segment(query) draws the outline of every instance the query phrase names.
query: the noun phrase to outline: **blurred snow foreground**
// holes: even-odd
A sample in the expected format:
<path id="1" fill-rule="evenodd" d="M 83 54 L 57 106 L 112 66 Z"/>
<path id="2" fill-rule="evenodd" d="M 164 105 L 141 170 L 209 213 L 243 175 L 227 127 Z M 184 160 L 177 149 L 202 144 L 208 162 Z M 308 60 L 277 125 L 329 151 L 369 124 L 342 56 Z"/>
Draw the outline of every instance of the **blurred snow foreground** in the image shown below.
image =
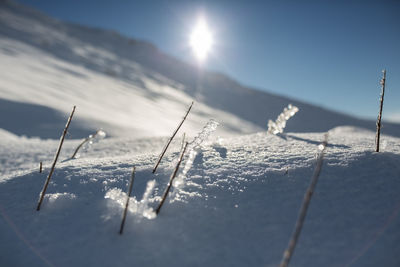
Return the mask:
<path id="1" fill-rule="evenodd" d="M 295 115 L 299 110 L 299 108 L 290 104 L 289 103 L 288 107 L 285 107 L 283 111 L 277 118 L 275 122 L 271 120 L 268 121 L 268 133 L 274 134 L 283 133 L 283 131 L 286 126 L 287 120 Z"/>
<path id="2" fill-rule="evenodd" d="M 151 171 L 158 154 L 166 139 L 157 137 L 137 139 L 109 137 L 99 142 L 79 158 L 58 163 L 40 212 L 35 211 L 35 205 L 58 141 L 22 137 L 0 130 L 0 266 L 198 266 L 278 266 L 294 226 L 300 204 L 315 166 L 315 156 L 324 137 L 322 133 L 287 133 L 285 139 L 264 132 L 228 138 L 208 137 L 201 142 L 193 142 L 192 153 L 187 154 L 180 173 L 185 176 L 167 199 L 161 214 L 156 219 L 154 213 L 172 171 L 171 163 L 176 159 L 181 148 L 181 140 L 174 140 L 155 174 Z M 322 170 L 292 262 L 293 266 L 378 266 L 397 267 L 400 260 L 400 194 L 400 139 L 382 135 L 382 153 L 373 152 L 375 133 L 352 127 L 339 127 L 329 131 L 329 141 Z M 136 175 L 123 236 L 118 234 L 132 164 L 136 166 Z M 68 158 L 81 140 L 66 140 L 60 158 Z M 216 122 L 210 122 L 199 137 L 216 126 Z M 44 174 L 39 174 L 38 161 L 44 161 Z"/>

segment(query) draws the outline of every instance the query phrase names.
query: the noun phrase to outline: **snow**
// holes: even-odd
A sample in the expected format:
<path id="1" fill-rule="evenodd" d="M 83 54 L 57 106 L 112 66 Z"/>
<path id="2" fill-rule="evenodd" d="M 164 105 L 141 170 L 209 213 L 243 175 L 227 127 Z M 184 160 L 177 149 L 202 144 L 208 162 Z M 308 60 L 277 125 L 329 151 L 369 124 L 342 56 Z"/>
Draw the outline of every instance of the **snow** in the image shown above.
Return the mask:
<path id="1" fill-rule="evenodd" d="M 175 197 L 169 196 L 158 218 L 152 211 L 157 206 L 173 169 L 170 164 L 177 156 L 181 147 L 181 140 L 174 140 L 156 175 L 150 173 L 165 139 L 151 138 L 138 140 L 123 138 L 105 138 L 79 159 L 63 160 L 58 163 L 41 210 L 37 212 L 34 207 L 49 169 L 42 174 L 38 173 L 36 154 L 54 150 L 58 143 L 45 140 L 22 138 L 24 142 L 1 141 L 1 151 L 12 148 L 20 153 L 21 161 L 10 162 L 8 171 L 2 173 L 0 185 L 0 235 L 2 236 L 0 266 L 43 266 L 48 262 L 55 266 L 122 266 L 128 264 L 142 266 L 186 266 L 191 265 L 228 266 L 277 266 L 291 234 L 303 196 L 313 172 L 318 148 L 324 137 L 319 133 L 292 133 L 276 136 L 263 133 L 228 138 L 215 136 L 203 145 L 186 176 L 186 182 Z M 292 262 L 294 266 L 399 266 L 400 189 L 400 139 L 383 135 L 385 145 L 381 154 L 373 152 L 375 133 L 352 127 L 339 127 L 329 131 L 329 140 L 322 172 Z M 131 169 L 134 164 L 137 169 L 133 193 L 123 235 L 118 234 Z M 79 140 L 67 140 L 61 158 L 66 158 Z M 53 154 L 49 152 L 44 164 L 50 165 Z M 1 154 L 2 163 L 7 155 Z"/>
<path id="2" fill-rule="evenodd" d="M 134 197 L 129 199 L 129 211 L 139 218 L 144 217 L 148 219 L 154 219 L 156 216 L 156 214 L 152 208 L 148 205 L 150 200 L 149 198 L 153 191 L 155 186 L 155 180 L 151 180 L 147 182 L 146 189 L 141 200 L 139 201 Z M 119 208 L 125 207 L 125 202 L 127 198 L 127 194 L 122 192 L 119 188 L 114 188 L 107 191 L 104 197 L 105 199 L 109 199 L 113 202 L 110 205 L 116 204 L 111 208 L 116 209 L 115 205 L 119 206 Z"/>
<path id="3" fill-rule="evenodd" d="M 169 80 L 161 75 L 128 59 L 123 55 L 117 55 L 105 48 L 95 46 L 100 43 L 93 39 L 89 43 L 67 34 L 60 29 L 60 23 L 52 21 L 41 21 L 44 16 L 30 14 L 25 17 L 18 13 L 25 8 L 0 7 L 0 48 L 0 59 L 2 63 L 0 67 L 0 99 L 32 105 L 36 107 L 32 114 L 25 113 L 42 124 L 41 118 L 35 118 L 35 114 L 46 108 L 58 115 L 45 121 L 54 126 L 58 120 L 63 120 L 62 116 L 69 113 L 73 105 L 77 105 L 77 112 L 75 116 L 75 138 L 83 137 L 101 128 L 106 132 L 114 136 L 128 136 L 141 137 L 170 135 L 193 97 L 182 90 L 182 84 Z M 228 135 L 258 131 L 261 128 L 228 112 L 211 107 L 203 103 L 197 102 L 182 130 L 192 135 L 212 117 L 225 122 L 225 126 L 219 129 L 220 133 Z M 9 130 L 29 136 L 57 138 L 56 127 L 46 127 L 47 132 L 42 130 L 34 132 L 21 123 L 15 122 L 14 125 L 8 126 Z M 119 69 L 124 73 L 110 74 L 112 67 Z M 22 106 L 15 113 L 22 113 L 28 107 Z M 72 30 L 77 34 L 82 34 L 86 29 Z M 23 27 L 24 24 L 38 27 Z M 15 105 L 6 101 L 7 106 Z M 121 47 L 114 50 L 125 50 Z M 16 32 L 21 33 L 15 37 Z"/>
<path id="4" fill-rule="evenodd" d="M 305 191 L 311 178 L 324 134 L 329 133 L 323 168 L 290 266 L 400 266 L 400 127 L 396 124 L 383 123 L 380 154 L 374 152 L 375 143 L 374 122 L 361 120 L 296 101 L 247 88 L 221 74 L 203 71 L 201 82 L 195 68 L 161 53 L 149 43 L 130 39 L 113 32 L 64 23 L 10 1 L 0 1 L 0 170 L 0 266 L 278 266 L 291 235 Z M 35 211 L 38 198 L 51 166 L 65 122 L 73 105 L 77 108 L 40 211 Z M 300 112 L 288 122 L 284 133 L 278 135 L 268 134 L 265 128 L 267 120 L 275 118 L 289 102 L 299 107 Z M 182 146 L 182 133 L 191 144 L 161 213 L 157 217 L 154 211 L 166 187 Z M 152 170 L 158 155 L 194 98 L 196 103 L 154 175 Z M 100 129 L 107 133 L 106 137 L 79 151 L 79 158 L 70 159 L 82 139 Z M 136 173 L 123 235 L 118 234 L 127 195 L 127 190 L 133 165 Z M 39 162 L 43 162 L 43 173 L 39 173 Z"/>
<path id="5" fill-rule="evenodd" d="M 65 23 L 48 17 L 41 13 L 10 1 L 0 3 L 0 92 L 0 123 L 2 128 L 18 135 L 35 136 L 55 139 L 59 137 L 59 129 L 63 127 L 65 118 L 73 106 L 78 106 L 71 132 L 73 138 L 82 138 L 101 128 L 112 136 L 148 137 L 153 136 L 167 136 L 173 131 L 190 102 L 195 100 L 195 105 L 181 131 L 194 135 L 211 118 L 223 123 L 216 131 L 221 135 L 238 135 L 258 132 L 263 130 L 267 121 L 276 118 L 287 104 L 291 103 L 301 110 L 287 125 L 286 131 L 299 132 L 324 132 L 341 125 L 351 125 L 374 130 L 375 122 L 358 119 L 294 100 L 245 87 L 222 74 L 205 71 L 200 72 L 196 67 L 186 64 L 164 54 L 147 42 L 129 39 L 115 32 Z M 400 125 L 387 123 L 384 118 L 385 133 L 395 136 L 400 136 Z M 9 121 L 7 115 L 22 119 Z M 28 123 L 23 116 L 30 116 Z"/>

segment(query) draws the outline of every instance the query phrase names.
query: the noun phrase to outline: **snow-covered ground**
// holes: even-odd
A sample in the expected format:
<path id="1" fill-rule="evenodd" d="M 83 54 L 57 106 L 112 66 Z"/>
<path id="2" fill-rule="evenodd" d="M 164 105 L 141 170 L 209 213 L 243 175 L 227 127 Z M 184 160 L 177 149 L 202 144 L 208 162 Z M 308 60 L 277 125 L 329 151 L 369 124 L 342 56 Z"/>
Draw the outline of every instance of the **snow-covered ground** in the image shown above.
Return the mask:
<path id="1" fill-rule="evenodd" d="M 278 266 L 292 232 L 301 202 L 314 168 L 318 144 L 323 140 L 323 133 L 290 133 L 280 136 L 270 135 L 265 132 L 237 137 L 224 138 L 214 135 L 203 143 L 183 183 L 176 184 L 159 215 L 153 213 L 165 188 L 181 146 L 179 138 L 175 140 L 154 176 L 151 171 L 166 138 L 129 139 L 125 138 L 107 138 L 95 144 L 78 159 L 66 160 L 80 141 L 71 139 L 66 142 L 40 212 L 35 210 L 38 197 L 59 141 L 23 138 L 1 131 L 0 160 L 2 164 L 0 188 L 0 266 L 258 266 Z M 339 127 L 329 131 L 329 142 L 321 174 L 292 263 L 293 266 L 399 266 L 400 262 L 400 139 L 383 135 L 381 153 L 374 153 L 374 133 L 351 127 Z M 128 183 L 133 165 L 137 168 L 134 187 L 123 235 L 118 234 Z M 155 180 L 155 188 L 142 200 L 148 182 Z M 44 161 L 45 173 L 39 173 L 38 161 Z M 182 167 L 189 161 L 185 158 Z"/>
<path id="2" fill-rule="evenodd" d="M 330 136 L 321 175 L 291 265 L 296 266 L 400 266 L 400 125 L 384 123 L 380 154 L 374 152 L 374 131 L 374 122 L 362 120 L 282 97 L 244 87 L 224 75 L 205 71 L 200 75 L 197 69 L 164 54 L 148 43 L 130 39 L 113 32 L 60 22 L 43 14 L 10 1 L 0 1 L 0 266 L 277 266 L 290 238 L 304 194 L 314 169 L 318 146 L 327 130 Z M 166 202 L 158 216 L 154 212 L 166 187 L 180 151 L 182 134 L 187 133 L 187 140 L 191 141 L 211 118 L 220 123 L 217 130 L 195 150 L 191 144 Z M 56 151 L 59 137 L 73 105 L 78 106 L 40 212 L 36 210 L 36 204 Z M 279 136 L 267 134 L 267 120 L 274 119 L 290 102 L 301 109 L 288 123 L 285 133 Z M 167 138 L 176 127 L 193 99 L 195 104 L 156 173 L 152 175 L 152 169 Z M 108 137 L 81 152 L 78 159 L 69 160 L 81 139 L 100 128 L 104 129 Z M 134 165 L 137 171 L 123 236 L 118 235 L 129 179 Z M 44 172 L 39 174 L 39 161 L 44 163 Z"/>

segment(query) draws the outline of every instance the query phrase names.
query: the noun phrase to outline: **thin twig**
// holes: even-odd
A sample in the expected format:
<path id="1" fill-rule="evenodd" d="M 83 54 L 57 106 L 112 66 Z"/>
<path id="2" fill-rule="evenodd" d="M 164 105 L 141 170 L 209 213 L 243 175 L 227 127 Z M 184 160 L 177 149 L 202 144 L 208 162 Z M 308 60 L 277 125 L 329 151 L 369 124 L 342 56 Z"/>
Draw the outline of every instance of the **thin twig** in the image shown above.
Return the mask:
<path id="1" fill-rule="evenodd" d="M 172 185 L 174 178 L 175 178 L 178 171 L 187 147 L 188 146 L 188 142 L 186 142 L 184 147 L 181 151 L 178 162 L 177 163 L 174 171 L 171 175 L 166 189 L 164 193 L 161 201 L 157 209 L 156 210 L 156 214 L 158 214 L 166 199 Z"/>
<path id="2" fill-rule="evenodd" d="M 133 185 L 134 181 L 135 173 L 135 166 L 134 166 L 132 171 L 131 178 L 128 191 L 127 194 L 127 199 L 123 215 L 121 224 L 119 233 L 122 234 L 126 218 L 129 202 Z"/>
<path id="3" fill-rule="evenodd" d="M 49 182 L 54 171 L 55 166 L 59 156 L 64 140 L 66 134 L 68 130 L 68 128 L 71 122 L 73 115 L 75 111 L 76 106 L 74 106 L 70 115 L 67 122 L 62 135 L 61 134 L 59 145 L 49 174 L 46 180 L 42 190 L 40 194 L 36 210 L 39 211 L 46 192 Z"/>
<path id="4" fill-rule="evenodd" d="M 185 120 L 189 113 L 194 103 L 193 100 L 185 115 L 180 123 L 168 141 L 164 147 L 156 163 L 152 172 L 155 173 L 156 170 L 168 147 L 175 136 Z"/>
<path id="5" fill-rule="evenodd" d="M 103 130 L 100 130 L 96 131 L 93 135 L 89 135 L 89 137 L 85 138 L 78 146 L 75 150 L 72 156 L 71 155 L 71 159 L 75 159 L 76 155 L 82 146 L 89 141 L 95 138 L 100 131 L 101 131 Z"/>
<path id="6" fill-rule="evenodd" d="M 39 168 L 39 172 L 42 173 L 42 162 L 41 160 Z"/>
<path id="7" fill-rule="evenodd" d="M 379 152 L 380 140 L 381 121 L 382 115 L 383 105 L 385 89 L 386 75 L 386 70 L 383 70 L 383 77 L 381 80 L 381 89 L 380 104 L 380 108 L 377 120 L 376 127 L 377 125 L 376 138 L 375 142 L 376 144 L 376 152 Z"/>
<path id="8" fill-rule="evenodd" d="M 311 198 L 316 186 L 321 170 L 323 162 L 324 154 L 327 144 L 327 133 L 323 142 L 319 148 L 321 150 L 317 160 L 317 163 L 309 186 L 305 194 L 296 224 L 295 228 L 287 248 L 284 253 L 282 261 L 279 267 L 287 267 L 292 256 L 300 234 L 302 229 L 303 224 L 305 219 Z"/>

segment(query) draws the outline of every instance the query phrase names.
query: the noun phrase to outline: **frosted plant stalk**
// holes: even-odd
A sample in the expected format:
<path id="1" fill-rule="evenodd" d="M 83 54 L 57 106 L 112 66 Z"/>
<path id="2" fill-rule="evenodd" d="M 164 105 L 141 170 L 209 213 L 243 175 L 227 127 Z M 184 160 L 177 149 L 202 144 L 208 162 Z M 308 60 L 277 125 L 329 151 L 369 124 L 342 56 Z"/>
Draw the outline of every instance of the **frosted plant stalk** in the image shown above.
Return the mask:
<path id="1" fill-rule="evenodd" d="M 133 168 L 131 177 L 129 187 L 127 194 L 127 199 L 125 204 L 125 208 L 123 214 L 122 220 L 121 222 L 119 234 L 121 234 L 122 235 L 125 222 L 128 208 L 131 194 L 132 189 L 134 181 L 135 175 L 135 169 L 136 171 L 135 165 Z"/>
<path id="2" fill-rule="evenodd" d="M 79 155 L 78 152 L 81 148 L 85 150 L 86 150 L 94 143 L 98 142 L 102 139 L 106 137 L 106 133 L 102 130 L 99 130 L 95 133 L 90 135 L 81 142 L 75 150 L 72 156 L 71 155 L 71 159 L 79 158 L 80 157 L 80 153 Z"/>
<path id="3" fill-rule="evenodd" d="M 159 156 L 157 161 L 154 167 L 152 172 L 155 173 L 163 157 L 171 142 L 179 130 L 186 119 L 194 103 L 193 100 L 185 115 L 180 123 L 174 132 L 165 145 L 160 155 Z"/>
<path id="4" fill-rule="evenodd" d="M 175 168 L 173 173 L 171 174 L 169 182 L 168 182 L 166 190 L 165 190 L 160 203 L 158 207 L 155 212 L 157 213 L 155 214 L 159 214 L 159 213 L 167 197 L 172 185 L 174 178 L 175 180 L 176 174 L 177 174 L 181 163 L 184 155 L 187 149 L 188 145 L 187 141 L 186 143 L 180 154 L 178 162 Z"/>
<path id="5" fill-rule="evenodd" d="M 376 142 L 376 152 L 379 152 L 380 141 L 380 137 L 381 123 L 382 113 L 384 97 L 385 90 L 386 74 L 386 70 L 383 70 L 383 77 L 380 82 L 382 87 L 381 88 L 380 104 L 380 108 L 376 124 L 377 128 L 376 133 L 375 144 Z"/>
<path id="6" fill-rule="evenodd" d="M 142 217 L 149 219 L 155 219 L 156 215 L 152 207 L 149 207 L 149 202 L 153 202 L 155 200 L 150 196 L 152 196 L 156 184 L 155 180 L 151 180 L 147 182 L 146 189 L 141 200 L 139 202 L 135 196 L 131 197 L 127 194 L 129 193 L 122 192 L 122 190 L 118 188 L 114 188 L 107 191 L 104 197 L 105 199 L 109 199 L 121 207 L 126 205 L 126 200 L 129 198 L 128 211 L 135 215 L 135 217 L 139 219 Z"/>
<path id="7" fill-rule="evenodd" d="M 283 133 L 284 128 L 286 127 L 286 123 L 288 119 L 294 116 L 299 110 L 299 108 L 290 104 L 289 103 L 288 107 L 285 107 L 283 111 L 277 118 L 275 122 L 271 120 L 268 121 L 268 131 L 266 132 L 273 134 Z"/>
<path id="8" fill-rule="evenodd" d="M 156 183 L 155 180 L 151 180 L 147 182 L 147 184 L 145 192 L 143 195 L 142 199 L 138 204 L 138 209 L 137 211 L 138 213 L 144 215 L 142 216 L 148 219 L 152 219 L 155 218 L 156 215 L 152 208 L 148 206 L 149 200 L 150 197 L 153 192 L 154 188 Z"/>
<path id="9" fill-rule="evenodd" d="M 49 174 L 46 180 L 42 190 L 40 194 L 36 210 L 39 211 L 44 197 L 49 183 L 51 178 L 54 171 L 55 166 L 59 156 L 64 140 L 73 116 L 76 108 L 76 106 L 74 106 L 70 115 L 67 122 L 63 132 L 60 138 L 59 146 L 58 146 L 54 160 Z"/>
<path id="10" fill-rule="evenodd" d="M 189 145 L 188 149 L 189 151 L 188 153 L 189 155 L 187 159 L 184 167 L 181 173 L 180 173 L 175 181 L 174 186 L 175 188 L 179 187 L 178 188 L 184 184 L 184 180 L 188 171 L 189 171 L 197 155 L 202 143 L 204 143 L 209 137 L 217 128 L 219 124 L 218 122 L 212 119 L 203 127 L 202 131 L 194 138 L 194 139 Z"/>
<path id="11" fill-rule="evenodd" d="M 200 148 L 200 146 L 204 141 L 208 139 L 208 138 L 217 128 L 219 124 L 218 122 L 212 119 L 203 127 L 203 128 L 201 132 L 197 135 L 191 143 L 189 143 L 189 149 L 195 149 Z"/>
<path id="12" fill-rule="evenodd" d="M 318 146 L 319 154 L 313 176 L 312 175 L 311 181 L 304 196 L 303 200 L 295 227 L 294 231 L 288 245 L 288 248 L 284 252 L 280 267 L 286 267 L 288 266 L 295 249 L 298 240 L 302 229 L 307 212 L 310 202 L 320 175 L 323 163 L 324 155 L 328 143 L 328 134 L 325 134 L 324 141 Z"/>

